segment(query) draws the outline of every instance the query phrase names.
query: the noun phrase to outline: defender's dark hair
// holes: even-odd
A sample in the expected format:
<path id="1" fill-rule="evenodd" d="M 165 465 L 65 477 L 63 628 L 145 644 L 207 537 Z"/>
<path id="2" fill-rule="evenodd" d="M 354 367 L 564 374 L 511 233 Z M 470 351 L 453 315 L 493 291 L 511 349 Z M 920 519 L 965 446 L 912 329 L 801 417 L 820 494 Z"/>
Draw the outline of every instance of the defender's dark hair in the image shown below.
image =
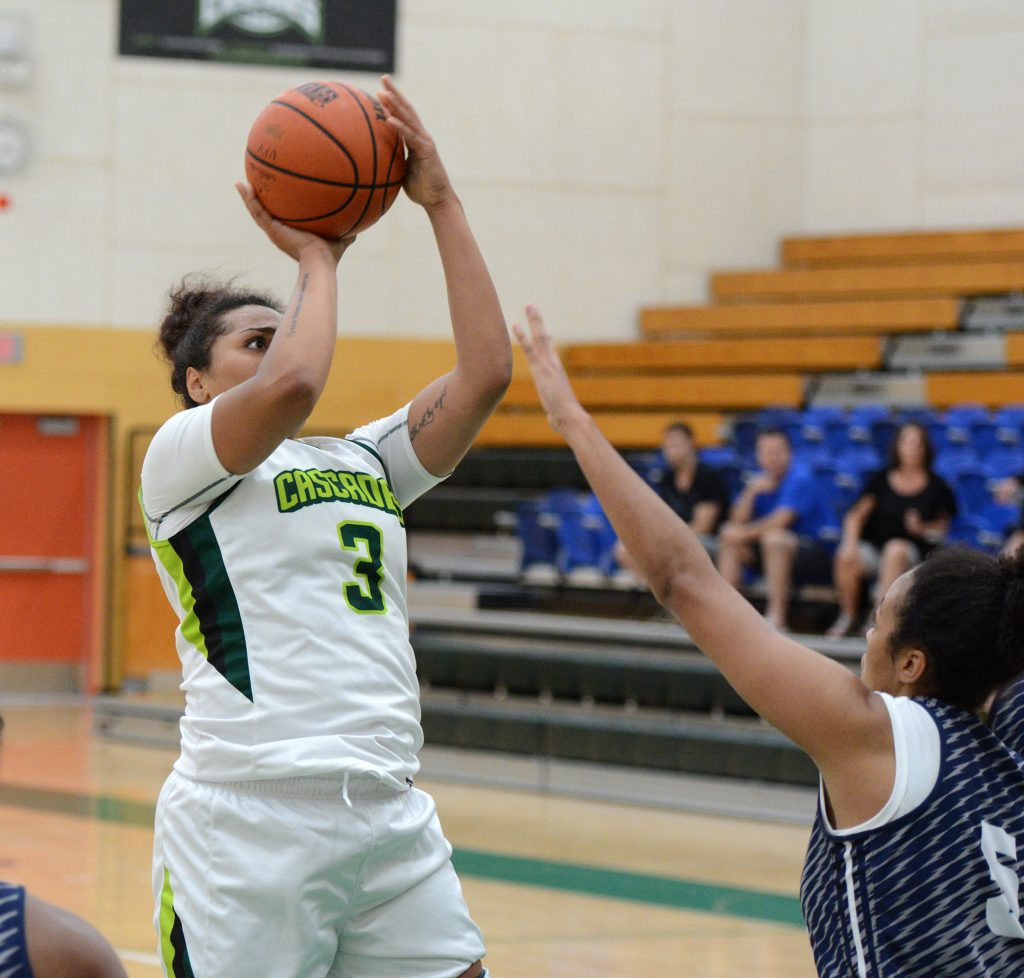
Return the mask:
<path id="1" fill-rule="evenodd" d="M 926 427 L 918 421 L 908 421 L 899 425 L 889 444 L 886 468 L 890 470 L 898 468 L 900 463 L 898 448 L 898 444 L 901 434 L 906 430 L 912 428 L 917 429 L 921 435 L 924 451 L 923 465 L 927 471 L 931 471 L 935 455 L 934 443 Z"/>
<path id="2" fill-rule="evenodd" d="M 919 648 L 926 654 L 928 663 L 924 681 L 929 693 L 948 703 L 971 711 L 978 709 L 991 691 L 1024 670 L 1024 547 L 1012 554 L 996 557 L 963 547 L 939 548 L 912 572 L 909 587 L 894 611 L 895 626 L 889 640 L 889 653 L 894 656 L 902 649 Z"/>
<path id="3" fill-rule="evenodd" d="M 222 321 L 225 314 L 243 306 L 258 305 L 282 312 L 283 308 L 277 299 L 268 293 L 238 289 L 230 282 L 214 282 L 190 275 L 170 292 L 168 310 L 160 326 L 158 342 L 164 357 L 171 366 L 171 385 L 185 408 L 198 406 L 188 393 L 186 375 L 189 366 L 204 371 L 210 364 L 212 345 L 217 336 L 227 332 Z"/>

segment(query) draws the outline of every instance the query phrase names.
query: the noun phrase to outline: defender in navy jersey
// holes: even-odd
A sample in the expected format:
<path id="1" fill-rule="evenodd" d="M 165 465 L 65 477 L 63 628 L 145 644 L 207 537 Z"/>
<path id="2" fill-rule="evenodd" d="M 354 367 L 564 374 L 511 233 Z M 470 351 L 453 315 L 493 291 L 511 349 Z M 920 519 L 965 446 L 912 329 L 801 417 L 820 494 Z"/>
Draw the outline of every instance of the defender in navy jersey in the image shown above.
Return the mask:
<path id="1" fill-rule="evenodd" d="M 821 773 L 819 808 L 803 873 L 801 896 L 816 964 L 822 978 L 1006 978 L 1024 974 L 1024 925 L 1018 893 L 1024 870 L 1024 759 L 976 717 L 991 692 L 1024 670 L 1024 553 L 998 559 L 975 551 L 942 549 L 892 583 L 878 606 L 858 678 L 845 667 L 774 630 L 715 570 L 696 537 L 622 460 L 578 402 L 537 309 L 527 307 L 528 329 L 514 325 L 551 424 L 567 440 L 603 507 L 658 599 L 683 622 L 689 633 L 749 704 L 811 755 Z"/>
<path id="2" fill-rule="evenodd" d="M 127 974 L 113 948 L 93 927 L 77 916 L 27 893 L 21 885 L 0 881 L 0 978 L 126 978 Z"/>
<path id="3" fill-rule="evenodd" d="M 414 396 L 411 403 L 343 438 L 296 438 L 324 389 L 338 337 L 336 266 L 351 240 L 326 241 L 273 220 L 246 185 L 238 188 L 254 220 L 276 246 L 298 262 L 298 281 L 284 312 L 263 294 L 186 282 L 174 294 L 159 335 L 183 409 L 156 432 L 143 463 L 140 498 L 157 572 L 180 623 L 175 635 L 186 697 L 179 756 L 158 800 L 153 863 L 154 919 L 167 978 L 482 978 L 483 938 L 468 912 L 431 797 L 413 786 L 422 740 L 418 690 L 406 604 L 405 507 L 452 471 L 505 391 L 511 375 L 511 346 L 493 284 L 436 148 L 407 99 L 384 77 L 379 110 L 401 131 L 409 151 L 404 191 L 429 217 L 443 265 L 456 350 L 456 367 Z"/>

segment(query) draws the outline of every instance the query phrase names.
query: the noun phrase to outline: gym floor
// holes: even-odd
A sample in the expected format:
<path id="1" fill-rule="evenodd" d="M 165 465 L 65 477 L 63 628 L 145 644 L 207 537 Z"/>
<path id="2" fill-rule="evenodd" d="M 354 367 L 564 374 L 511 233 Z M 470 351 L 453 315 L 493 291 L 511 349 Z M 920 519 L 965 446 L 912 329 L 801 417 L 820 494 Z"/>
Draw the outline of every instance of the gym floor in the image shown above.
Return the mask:
<path id="1" fill-rule="evenodd" d="M 653 975 L 714 977 L 813 978 L 815 973 L 797 902 L 800 869 L 808 834 L 808 825 L 689 813 L 629 803 L 586 800 L 537 791 L 467 785 L 431 777 L 427 762 L 418 784 L 435 796 L 471 910 L 484 932 L 490 950 L 486 961 L 495 978 L 649 978 Z M 93 705 L 85 699 L 0 702 L 6 724 L 0 754 L 0 878 L 25 884 L 37 895 L 72 910 L 96 925 L 118 949 L 132 978 L 156 978 L 161 975 L 151 923 L 150 868 L 153 804 L 176 754 L 173 749 L 110 741 L 93 733 Z"/>

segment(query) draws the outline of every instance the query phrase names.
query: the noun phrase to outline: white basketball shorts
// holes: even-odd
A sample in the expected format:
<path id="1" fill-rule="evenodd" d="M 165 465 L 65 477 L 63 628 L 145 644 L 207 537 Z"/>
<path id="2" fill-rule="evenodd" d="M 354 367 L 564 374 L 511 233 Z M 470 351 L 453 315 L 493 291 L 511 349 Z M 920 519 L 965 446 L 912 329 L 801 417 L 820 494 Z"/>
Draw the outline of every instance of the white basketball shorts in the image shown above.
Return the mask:
<path id="1" fill-rule="evenodd" d="M 415 788 L 400 792 L 368 776 L 309 778 L 223 784 L 193 781 L 173 772 L 163 787 L 157 806 L 153 872 L 159 951 L 167 978 L 455 978 L 486 953 L 480 932 L 469 915 L 431 796 Z"/>

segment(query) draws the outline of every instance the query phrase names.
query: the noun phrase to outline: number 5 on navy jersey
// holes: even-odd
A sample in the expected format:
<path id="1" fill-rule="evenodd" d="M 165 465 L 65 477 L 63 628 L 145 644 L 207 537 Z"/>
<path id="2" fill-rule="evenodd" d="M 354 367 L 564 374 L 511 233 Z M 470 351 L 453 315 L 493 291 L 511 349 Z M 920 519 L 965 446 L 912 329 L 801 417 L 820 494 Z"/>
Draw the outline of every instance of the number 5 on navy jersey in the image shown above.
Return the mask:
<path id="1" fill-rule="evenodd" d="M 992 932 L 1003 937 L 1024 939 L 1024 927 L 1020 922 L 1019 878 L 1012 868 L 999 862 L 999 855 L 1017 861 L 1017 840 L 1002 829 L 983 820 L 981 824 L 981 848 L 989 867 L 990 877 L 1000 889 L 1002 896 L 989 898 L 986 905 L 986 920 Z"/>

